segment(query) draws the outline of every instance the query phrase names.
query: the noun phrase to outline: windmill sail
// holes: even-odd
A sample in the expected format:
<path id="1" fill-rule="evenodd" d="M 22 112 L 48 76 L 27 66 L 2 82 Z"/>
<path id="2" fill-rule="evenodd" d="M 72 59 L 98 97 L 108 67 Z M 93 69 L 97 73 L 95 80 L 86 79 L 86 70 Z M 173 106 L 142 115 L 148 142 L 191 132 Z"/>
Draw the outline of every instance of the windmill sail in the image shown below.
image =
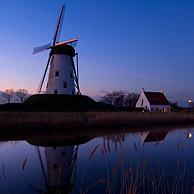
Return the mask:
<path id="1" fill-rule="evenodd" d="M 74 43 L 78 41 L 78 38 L 71 38 L 73 39 L 69 39 L 65 41 L 61 42 L 55 44 L 55 46 L 60 46 L 68 44 L 70 44 Z"/>
<path id="2" fill-rule="evenodd" d="M 40 52 L 45 51 L 49 49 L 50 49 L 51 45 L 51 43 L 41 46 L 37 47 L 36 46 L 33 50 L 33 54 L 36 54 Z"/>
<path id="3" fill-rule="evenodd" d="M 45 79 L 48 68 L 49 65 L 52 58 L 51 54 L 50 56 L 49 54 L 49 59 L 48 59 L 46 67 L 41 81 L 38 89 L 38 93 L 41 93 L 42 87 L 44 82 L 44 78 Z"/>
<path id="4" fill-rule="evenodd" d="M 78 77 L 76 70 L 75 64 L 73 58 L 72 59 L 72 66 L 75 78 L 75 83 L 79 94 L 81 94 L 79 86 L 79 82 Z"/>
<path id="5" fill-rule="evenodd" d="M 64 16 L 65 5 L 63 5 L 61 9 L 61 10 L 58 20 L 56 27 L 56 29 L 54 33 L 52 46 L 55 46 L 56 42 L 58 42 L 59 38 L 60 38 L 60 34 L 62 29 L 62 25 Z"/>

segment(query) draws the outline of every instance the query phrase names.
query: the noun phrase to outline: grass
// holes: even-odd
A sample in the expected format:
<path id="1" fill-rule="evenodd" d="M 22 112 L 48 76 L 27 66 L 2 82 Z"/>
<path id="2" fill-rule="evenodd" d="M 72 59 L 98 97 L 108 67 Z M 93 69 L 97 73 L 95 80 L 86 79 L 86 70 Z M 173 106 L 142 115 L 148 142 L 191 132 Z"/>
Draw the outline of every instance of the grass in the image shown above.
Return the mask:
<path id="1" fill-rule="evenodd" d="M 166 172 L 164 168 L 159 167 L 158 172 L 153 172 L 153 169 L 146 166 L 145 162 L 142 161 L 141 163 L 137 164 L 136 168 L 131 166 L 125 167 L 123 167 L 121 162 L 117 163 L 119 164 L 111 168 L 107 168 L 107 173 L 106 180 L 104 185 L 107 192 L 106 193 L 110 194 L 114 194 L 118 193 L 123 194 L 133 194 L 146 193 L 153 194 L 157 193 L 164 194 L 184 194 L 185 192 L 185 187 L 184 183 L 188 177 L 184 168 L 182 171 L 178 172 L 175 173 L 173 179 L 171 180 L 167 177 L 168 172 Z M 192 191 L 189 192 L 192 193 Z"/>
<path id="2" fill-rule="evenodd" d="M 54 129 L 54 130 L 59 129 L 72 129 L 97 128 L 104 127 L 108 128 L 119 127 L 124 126 L 136 128 L 156 126 L 187 124 L 194 124 L 194 114 L 190 113 L 152 113 L 130 112 L 0 112 L 0 130 L 17 129 L 21 130 L 26 129 L 30 130 L 31 129 L 35 130 L 35 129 L 39 130 L 41 129 L 45 130 Z"/>
<path id="3" fill-rule="evenodd" d="M 106 153 L 105 160 L 106 165 L 105 170 L 105 175 L 96 180 L 92 183 L 87 184 L 81 181 L 81 185 L 80 194 L 86 194 L 93 193 L 99 187 L 104 189 L 101 193 L 112 194 L 161 194 L 183 194 L 188 193 L 193 194 L 194 192 L 193 173 L 192 175 L 187 165 L 187 160 L 178 154 L 174 164 L 173 172 L 168 172 L 168 169 L 166 169 L 166 166 L 161 163 L 159 156 L 157 158 L 155 167 L 152 167 L 144 154 L 132 165 L 130 161 L 125 161 L 125 155 L 121 155 L 121 157 L 115 162 L 109 161 L 108 156 L 109 152 L 103 152 Z M 105 149 L 103 144 L 95 146 L 92 151 L 88 160 L 86 160 L 85 167 L 83 171 L 83 176 L 86 174 L 88 162 L 94 162 L 90 159 L 94 156 L 98 148 L 98 153 L 101 148 Z M 107 137 L 104 141 L 108 141 Z M 106 145 L 109 143 L 105 143 Z"/>

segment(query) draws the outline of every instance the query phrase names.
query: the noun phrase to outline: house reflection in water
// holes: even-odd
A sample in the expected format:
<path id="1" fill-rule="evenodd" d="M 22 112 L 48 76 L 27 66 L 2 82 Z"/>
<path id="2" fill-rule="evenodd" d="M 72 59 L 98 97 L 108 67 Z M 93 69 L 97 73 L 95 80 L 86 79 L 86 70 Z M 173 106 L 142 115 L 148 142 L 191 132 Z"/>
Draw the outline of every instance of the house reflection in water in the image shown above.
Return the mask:
<path id="1" fill-rule="evenodd" d="M 158 144 L 163 142 L 163 141 L 166 137 L 169 131 L 170 130 L 151 130 L 149 131 L 144 131 L 139 133 L 139 135 L 142 145 L 144 145 L 146 143 L 152 142 L 156 142 Z"/>

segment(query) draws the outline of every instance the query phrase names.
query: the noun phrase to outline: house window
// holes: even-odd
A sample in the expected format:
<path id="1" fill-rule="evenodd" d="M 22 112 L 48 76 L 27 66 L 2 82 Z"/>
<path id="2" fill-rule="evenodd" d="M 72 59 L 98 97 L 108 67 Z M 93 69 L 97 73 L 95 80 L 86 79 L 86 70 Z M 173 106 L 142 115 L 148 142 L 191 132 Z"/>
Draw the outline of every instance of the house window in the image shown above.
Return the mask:
<path id="1" fill-rule="evenodd" d="M 54 94 L 58 94 L 58 90 L 54 90 Z"/>
<path id="2" fill-rule="evenodd" d="M 143 107 L 143 98 L 141 102 L 141 107 Z"/>
<path id="3" fill-rule="evenodd" d="M 164 107 L 163 112 L 170 112 L 170 109 L 169 108 L 165 108 Z"/>
<path id="4" fill-rule="evenodd" d="M 73 71 L 70 71 L 70 78 L 73 78 Z"/>
<path id="5" fill-rule="evenodd" d="M 67 83 L 68 82 L 64 81 L 63 86 L 65 88 L 67 88 Z"/>
<path id="6" fill-rule="evenodd" d="M 59 77 L 59 71 L 56 71 L 55 74 L 56 77 Z"/>

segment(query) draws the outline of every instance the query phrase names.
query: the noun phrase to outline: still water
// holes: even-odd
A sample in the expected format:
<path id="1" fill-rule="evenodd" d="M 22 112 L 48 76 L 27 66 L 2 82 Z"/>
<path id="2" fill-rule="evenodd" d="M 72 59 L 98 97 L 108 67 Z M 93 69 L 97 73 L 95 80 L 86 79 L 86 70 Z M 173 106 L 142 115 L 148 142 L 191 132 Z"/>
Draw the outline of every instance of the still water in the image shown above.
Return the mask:
<path id="1" fill-rule="evenodd" d="M 124 132 L 103 136 L 83 137 L 75 137 L 67 139 L 60 136 L 50 137 L 23 138 L 23 140 L 17 141 L 1 141 L 0 144 L 0 194 L 32 194 L 47 193 L 96 194 L 101 194 L 105 193 L 109 194 L 118 193 L 124 194 L 143 193 L 193 193 L 194 189 L 194 135 L 194 129 L 175 129 L 171 130 L 165 129 L 154 129 L 150 130 L 139 130 L 131 132 Z"/>

